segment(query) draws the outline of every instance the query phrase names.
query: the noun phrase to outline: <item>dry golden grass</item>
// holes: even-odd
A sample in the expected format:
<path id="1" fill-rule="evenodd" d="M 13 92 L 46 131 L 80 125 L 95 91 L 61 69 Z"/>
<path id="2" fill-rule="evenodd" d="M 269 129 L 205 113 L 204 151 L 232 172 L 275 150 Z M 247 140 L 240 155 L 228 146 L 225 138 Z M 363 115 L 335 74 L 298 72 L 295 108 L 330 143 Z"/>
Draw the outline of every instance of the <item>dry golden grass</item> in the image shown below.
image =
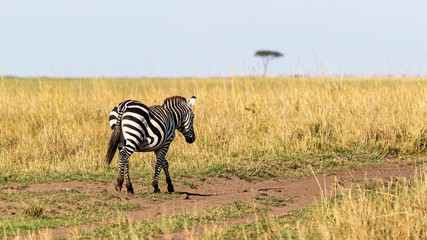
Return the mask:
<path id="1" fill-rule="evenodd" d="M 198 239 L 362 239 L 427 239 L 427 173 L 425 165 L 414 179 L 396 179 L 377 185 L 362 183 L 352 190 L 347 190 L 338 195 L 332 196 L 325 196 L 316 204 L 294 212 L 288 216 L 270 217 L 245 225 L 219 228 L 212 231 L 208 231 Z"/>
<path id="2" fill-rule="evenodd" d="M 414 179 L 404 179 L 399 181 L 394 179 L 377 189 L 370 189 L 369 186 L 359 186 L 359 188 L 342 194 L 339 199 L 332 199 L 331 201 L 323 200 L 321 209 L 316 215 L 318 219 L 310 223 L 311 231 L 316 232 L 325 239 L 329 238 L 336 239 L 427 239 L 427 171 L 424 171 L 422 175 Z M 301 228 L 301 235 L 310 235 Z"/>
<path id="3" fill-rule="evenodd" d="M 56 171 L 60 172 L 89 171 L 101 171 L 105 169 L 103 160 L 110 135 L 108 113 L 118 103 L 127 99 L 136 99 L 148 105 L 161 104 L 164 98 L 173 95 L 181 95 L 188 98 L 197 94 L 195 127 L 197 139 L 193 145 L 187 145 L 181 136 L 172 144 L 168 157 L 173 167 L 180 170 L 215 169 L 219 166 L 232 166 L 236 169 L 242 167 L 256 176 L 258 170 L 267 167 L 269 160 L 278 165 L 287 154 L 317 154 L 330 153 L 339 156 L 351 156 L 361 153 L 373 153 L 383 156 L 389 154 L 397 156 L 410 155 L 414 156 L 425 155 L 427 140 L 427 80 L 423 78 L 319 78 L 301 78 L 285 77 L 271 78 L 233 77 L 234 78 L 184 79 L 27 79 L 1 78 L 0 89 L 0 173 Z M 153 154 L 135 154 L 131 159 L 131 169 L 152 169 Z"/>

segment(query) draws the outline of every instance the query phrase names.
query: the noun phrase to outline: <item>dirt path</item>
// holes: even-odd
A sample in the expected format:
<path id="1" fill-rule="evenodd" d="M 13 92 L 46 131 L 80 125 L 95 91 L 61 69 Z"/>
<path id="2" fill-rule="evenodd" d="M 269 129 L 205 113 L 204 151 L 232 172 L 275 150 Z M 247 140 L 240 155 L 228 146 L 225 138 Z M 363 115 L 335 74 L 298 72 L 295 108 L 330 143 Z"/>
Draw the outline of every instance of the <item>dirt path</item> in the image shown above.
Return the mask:
<path id="1" fill-rule="evenodd" d="M 139 196 L 130 196 L 123 192 L 118 195 L 121 201 L 137 203 L 143 206 L 141 210 L 130 211 L 125 213 L 131 220 L 136 221 L 155 218 L 161 216 L 169 216 L 186 212 L 217 207 L 240 200 L 244 203 L 255 203 L 254 196 L 271 196 L 280 197 L 285 199 L 292 198 L 292 202 L 280 207 L 271 207 L 270 215 L 281 215 L 293 210 L 300 208 L 319 200 L 322 194 L 330 195 L 333 184 L 337 183 L 344 188 L 351 188 L 355 183 L 350 178 L 373 181 L 386 181 L 391 178 L 410 177 L 414 176 L 415 167 L 410 165 L 400 166 L 396 164 L 389 164 L 381 166 L 373 166 L 314 177 L 308 177 L 297 179 L 272 179 L 263 181 L 251 182 L 235 178 L 227 179 L 215 178 L 194 182 L 197 188 L 193 189 L 185 185 L 175 184 L 175 188 L 183 196 L 179 199 L 170 200 L 160 203 L 156 203 Z M 35 191 L 61 189 L 73 189 L 77 186 L 83 186 L 82 191 L 99 191 L 112 188 L 114 184 L 77 182 L 38 184 L 30 185 L 27 190 Z M 160 237 L 160 239 L 184 239 L 198 235 L 210 227 L 203 225 L 181 232 L 175 232 Z M 69 236 L 76 227 L 61 227 L 53 229 L 49 229 L 51 238 L 57 239 Z M 247 223 L 257 220 L 253 214 L 242 219 L 230 219 L 227 224 L 228 226 Z M 133 186 L 137 189 L 151 190 L 151 186 Z M 77 227 L 86 229 L 97 226 L 96 225 Z M 162 191 L 167 186 L 161 186 Z"/>
<path id="2" fill-rule="evenodd" d="M 236 200 L 247 202 L 253 202 L 254 196 L 261 195 L 273 196 L 285 198 L 294 198 L 293 202 L 280 207 L 270 207 L 269 215 L 283 215 L 292 210 L 295 210 L 311 204 L 320 199 L 322 194 L 330 195 L 335 194 L 333 186 L 337 183 L 340 185 L 340 189 L 348 189 L 355 186 L 354 178 L 374 182 L 388 181 L 392 178 L 411 177 L 415 175 L 415 170 L 414 166 L 404 166 L 400 167 L 394 163 L 382 166 L 374 166 L 332 174 L 314 177 L 307 177 L 299 179 L 275 180 L 270 180 L 254 183 L 244 182 L 239 185 L 235 185 L 234 192 L 229 190 L 205 201 L 220 202 L 230 202 Z M 210 226 L 204 225 L 192 228 L 185 231 L 175 232 L 160 237 L 157 239 L 191 239 L 201 234 L 210 228 Z M 262 216 L 251 215 L 242 219 L 230 219 L 225 225 L 231 226 L 250 223 L 257 220 Z M 203 204 L 200 200 L 199 206 Z"/>

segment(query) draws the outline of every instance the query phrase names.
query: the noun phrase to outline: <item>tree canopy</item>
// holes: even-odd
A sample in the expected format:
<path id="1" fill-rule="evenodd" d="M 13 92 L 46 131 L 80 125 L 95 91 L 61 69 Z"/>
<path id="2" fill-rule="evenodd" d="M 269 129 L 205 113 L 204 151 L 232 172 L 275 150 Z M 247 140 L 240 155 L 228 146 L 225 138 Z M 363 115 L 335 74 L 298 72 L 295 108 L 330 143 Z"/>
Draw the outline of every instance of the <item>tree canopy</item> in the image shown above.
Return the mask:
<path id="1" fill-rule="evenodd" d="M 282 57 L 283 55 L 283 54 L 277 51 L 261 50 L 257 51 L 256 50 L 255 56 L 266 57 Z"/>
<path id="2" fill-rule="evenodd" d="M 264 58 L 263 59 L 264 71 L 263 75 L 266 76 L 267 72 L 268 65 L 269 61 L 273 59 L 274 58 L 282 57 L 283 55 L 283 54 L 277 51 L 264 50 L 260 50 L 255 52 L 255 56 Z"/>

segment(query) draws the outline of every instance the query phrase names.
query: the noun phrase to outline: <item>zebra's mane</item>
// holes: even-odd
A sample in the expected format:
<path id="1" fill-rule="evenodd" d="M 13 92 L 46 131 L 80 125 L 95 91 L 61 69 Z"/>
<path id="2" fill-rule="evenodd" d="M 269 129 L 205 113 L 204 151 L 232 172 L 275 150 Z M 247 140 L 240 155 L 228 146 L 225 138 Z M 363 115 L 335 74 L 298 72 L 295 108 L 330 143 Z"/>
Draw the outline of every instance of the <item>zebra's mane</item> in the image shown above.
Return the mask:
<path id="1" fill-rule="evenodd" d="M 180 102 L 181 101 L 186 102 L 186 99 L 184 97 L 178 96 L 171 96 L 173 97 L 169 97 L 164 100 L 163 105 L 163 107 L 166 103 L 174 101 L 176 102 Z"/>

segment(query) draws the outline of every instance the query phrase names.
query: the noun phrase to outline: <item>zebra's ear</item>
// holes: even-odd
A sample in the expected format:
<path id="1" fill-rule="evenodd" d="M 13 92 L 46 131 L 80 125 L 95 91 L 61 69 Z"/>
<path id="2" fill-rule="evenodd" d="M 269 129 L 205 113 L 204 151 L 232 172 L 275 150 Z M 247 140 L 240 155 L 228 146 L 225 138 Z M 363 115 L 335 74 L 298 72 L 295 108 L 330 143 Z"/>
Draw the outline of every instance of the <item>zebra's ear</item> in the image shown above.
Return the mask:
<path id="1" fill-rule="evenodd" d="M 191 107 L 195 104 L 196 100 L 196 96 L 194 94 L 193 98 L 192 96 L 188 102 L 188 105 Z"/>

